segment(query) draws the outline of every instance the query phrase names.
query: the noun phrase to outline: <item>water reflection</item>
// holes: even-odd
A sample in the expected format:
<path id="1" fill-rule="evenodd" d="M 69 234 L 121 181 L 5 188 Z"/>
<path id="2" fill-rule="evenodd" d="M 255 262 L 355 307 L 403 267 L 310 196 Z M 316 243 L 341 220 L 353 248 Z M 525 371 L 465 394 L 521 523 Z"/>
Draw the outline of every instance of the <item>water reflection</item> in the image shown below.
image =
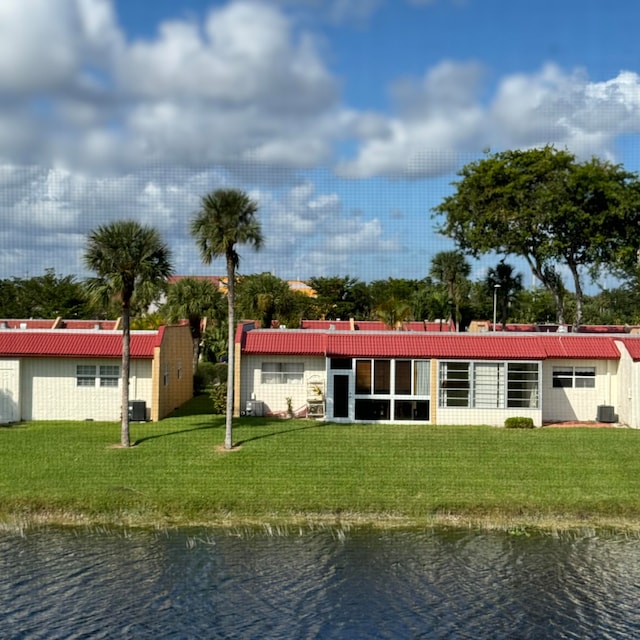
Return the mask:
<path id="1" fill-rule="evenodd" d="M 0 533 L 0 637 L 5 638 L 430 638 L 640 638 L 640 540 L 621 537 L 522 535 L 460 531 L 350 531 L 326 530 L 281 536 L 211 530 L 126 532 L 46 529 L 19 534 Z"/>

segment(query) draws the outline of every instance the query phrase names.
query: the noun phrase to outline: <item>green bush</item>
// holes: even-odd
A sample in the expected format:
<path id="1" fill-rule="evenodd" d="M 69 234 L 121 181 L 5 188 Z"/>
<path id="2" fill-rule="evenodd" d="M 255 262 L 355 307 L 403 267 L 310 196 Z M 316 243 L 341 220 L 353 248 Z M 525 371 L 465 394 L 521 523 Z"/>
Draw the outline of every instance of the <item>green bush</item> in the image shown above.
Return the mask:
<path id="1" fill-rule="evenodd" d="M 228 368 L 226 363 L 221 363 L 201 362 L 198 367 L 194 375 L 194 394 L 197 395 L 204 393 L 212 386 L 220 383 L 226 383 Z"/>
<path id="2" fill-rule="evenodd" d="M 505 420 L 505 428 L 516 429 L 534 429 L 534 424 L 533 419 L 528 417 L 510 417 Z"/>
<path id="3" fill-rule="evenodd" d="M 221 415 L 226 413 L 227 389 L 227 382 L 212 385 L 208 390 L 212 403 L 212 412 L 217 415 Z"/>

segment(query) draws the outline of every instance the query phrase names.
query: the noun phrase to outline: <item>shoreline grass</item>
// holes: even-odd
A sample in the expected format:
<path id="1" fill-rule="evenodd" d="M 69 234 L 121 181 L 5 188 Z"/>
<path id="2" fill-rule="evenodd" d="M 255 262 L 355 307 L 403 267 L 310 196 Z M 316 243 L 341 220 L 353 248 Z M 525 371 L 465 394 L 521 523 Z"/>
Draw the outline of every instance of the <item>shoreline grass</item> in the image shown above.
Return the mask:
<path id="1" fill-rule="evenodd" d="M 520 527 L 547 530 L 596 528 L 640 532 L 640 431 L 624 429 L 557 429 L 507 430 L 484 426 L 386 425 L 342 425 L 294 419 L 247 418 L 236 421 L 234 434 L 237 450 L 221 453 L 218 448 L 224 439 L 224 417 L 205 414 L 200 398 L 161 423 L 132 424 L 133 448 L 117 449 L 118 424 L 91 422 L 32 422 L 0 429 L 0 526 L 75 525 L 122 525 L 130 527 L 235 526 L 367 526 L 388 528 L 445 526 L 511 530 Z"/>

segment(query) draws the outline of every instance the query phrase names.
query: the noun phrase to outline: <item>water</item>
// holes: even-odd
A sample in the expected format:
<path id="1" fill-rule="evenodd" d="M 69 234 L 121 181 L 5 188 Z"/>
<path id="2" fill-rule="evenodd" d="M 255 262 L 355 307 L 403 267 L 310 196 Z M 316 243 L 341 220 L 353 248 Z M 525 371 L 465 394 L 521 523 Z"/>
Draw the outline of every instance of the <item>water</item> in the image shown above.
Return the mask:
<path id="1" fill-rule="evenodd" d="M 263 639 L 404 638 L 499 639 L 590 638 L 607 639 L 640 637 L 640 540 L 636 537 L 565 534 L 560 536 L 458 531 L 385 531 L 329 529 L 289 533 L 209 530 L 149 531 L 43 529 L 0 533 L 0 639 L 109 638 L 250 638 Z"/>

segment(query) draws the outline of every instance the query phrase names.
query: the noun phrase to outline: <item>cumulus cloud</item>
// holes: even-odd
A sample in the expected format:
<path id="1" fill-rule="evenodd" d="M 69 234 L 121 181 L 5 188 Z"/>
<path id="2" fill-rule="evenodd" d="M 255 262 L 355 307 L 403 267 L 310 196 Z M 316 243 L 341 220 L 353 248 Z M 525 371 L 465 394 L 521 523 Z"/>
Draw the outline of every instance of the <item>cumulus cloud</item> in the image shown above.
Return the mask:
<path id="1" fill-rule="evenodd" d="M 332 136 L 323 123 L 338 106 L 338 83 L 325 66 L 318 44 L 310 33 L 296 28 L 284 13 L 268 3 L 251 0 L 237 0 L 210 10 L 203 24 L 177 19 L 162 23 L 155 37 L 129 42 L 119 28 L 110 0 L 14 0 L 0 4 L 0 88 L 4 95 L 0 111 L 0 140 L 5 158 L 102 170 L 142 167 L 163 162 L 203 167 L 213 163 L 235 162 L 248 158 L 269 165 L 297 168 L 330 160 Z"/>
<path id="2" fill-rule="evenodd" d="M 203 19 L 175 19 L 162 22 L 154 35 L 132 39 L 120 27 L 112 0 L 9 0 L 0 3 L 0 215 L 0 277 L 52 267 L 62 272 L 83 273 L 81 258 L 84 234 L 97 224 L 130 215 L 155 225 L 172 241 L 177 269 L 187 274 L 203 271 L 186 223 L 198 206 L 198 196 L 221 186 L 244 186 L 258 199 L 267 241 L 261 254 L 243 254 L 243 272 L 286 269 L 291 278 L 354 272 L 354 261 L 381 263 L 384 257 L 405 250 L 387 226 L 401 223 L 403 203 L 393 203 L 386 219 L 378 207 L 363 214 L 344 205 L 349 181 L 383 177 L 418 179 L 448 175 L 487 148 L 523 148 L 552 143 L 586 157 L 594 154 L 613 158 L 617 137 L 640 132 L 640 76 L 631 70 L 594 83 L 585 71 L 567 71 L 550 63 L 533 72 L 506 75 L 496 80 L 479 63 L 444 60 L 417 77 L 400 77 L 388 87 L 389 109 L 355 108 L 341 98 L 341 80 L 332 69 L 335 54 L 317 34 L 314 21 L 298 20 L 301 5 L 343 25 L 366 22 L 383 4 L 377 0 L 271 0 L 234 0 L 214 4 Z"/>
<path id="3" fill-rule="evenodd" d="M 426 73 L 422 80 L 405 79 L 390 88 L 396 104 L 394 115 L 363 139 L 354 157 L 341 160 L 337 166 L 338 172 L 346 177 L 363 178 L 384 175 L 393 175 L 410 178 L 443 175 L 460 166 L 471 153 L 477 154 L 484 148 L 528 148 L 549 144 L 567 148 L 580 157 L 599 156 L 611 158 L 618 135 L 640 133 L 640 75 L 624 70 L 614 78 L 603 82 L 591 82 L 584 72 L 565 73 L 554 64 L 547 64 L 540 71 L 530 74 L 512 74 L 501 79 L 493 96 L 487 102 L 480 99 L 483 71 L 477 64 L 443 62 Z"/>

